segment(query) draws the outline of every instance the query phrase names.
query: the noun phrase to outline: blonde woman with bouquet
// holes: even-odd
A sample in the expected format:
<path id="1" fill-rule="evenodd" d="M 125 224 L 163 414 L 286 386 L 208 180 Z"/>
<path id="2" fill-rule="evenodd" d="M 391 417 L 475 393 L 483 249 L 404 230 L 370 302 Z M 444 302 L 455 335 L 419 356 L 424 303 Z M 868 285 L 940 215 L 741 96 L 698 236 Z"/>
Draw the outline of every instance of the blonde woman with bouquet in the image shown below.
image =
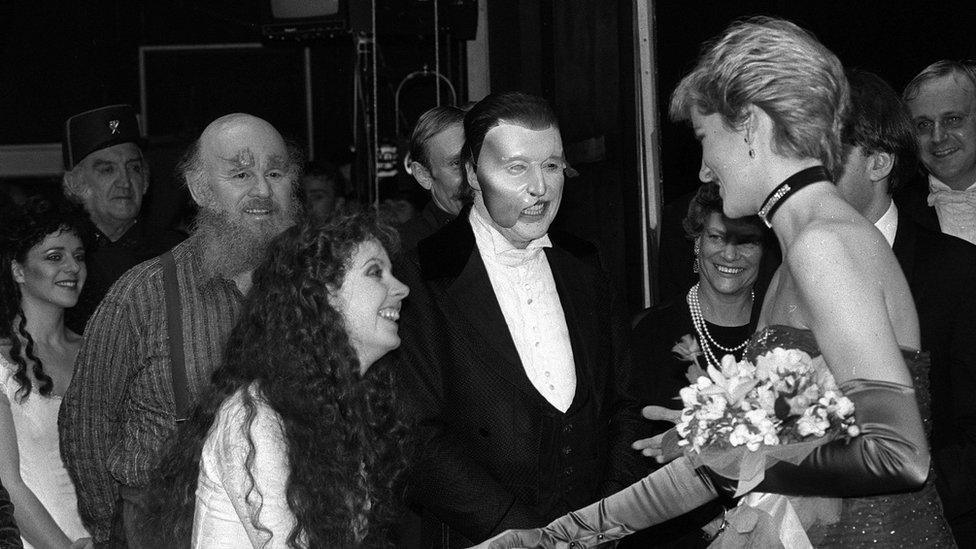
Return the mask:
<path id="1" fill-rule="evenodd" d="M 785 20 L 758 18 L 735 23 L 706 48 L 695 69 L 680 82 L 670 101 L 672 118 L 689 120 L 703 148 L 700 179 L 717 183 L 729 218 L 757 214 L 775 231 L 784 259 L 769 286 L 756 333 L 744 354 L 753 364 L 777 349 L 822 362 L 855 409 L 855 429 L 819 444 L 797 463 L 773 460 L 754 491 L 798 496 L 840 498 L 838 514 L 830 520 L 803 524 L 802 537 L 762 537 L 770 519 L 757 512 L 751 524 L 738 523 L 716 544 L 725 546 L 850 547 L 863 546 L 954 547 L 929 475 L 929 453 L 919 404 L 928 405 L 923 366 L 905 360 L 901 349 L 919 349 L 918 321 L 907 283 L 883 235 L 840 197 L 830 178 L 842 167 L 840 129 L 849 101 L 848 85 L 839 60 L 809 33 Z M 509 531 L 484 544 L 489 547 L 552 547 L 558 542 L 572 542 L 578 547 L 594 546 L 685 513 L 727 489 L 728 482 L 708 467 L 695 468 L 687 454 L 631 487 L 536 530 Z M 708 374 L 712 380 L 735 377 L 731 363 L 727 371 Z"/>

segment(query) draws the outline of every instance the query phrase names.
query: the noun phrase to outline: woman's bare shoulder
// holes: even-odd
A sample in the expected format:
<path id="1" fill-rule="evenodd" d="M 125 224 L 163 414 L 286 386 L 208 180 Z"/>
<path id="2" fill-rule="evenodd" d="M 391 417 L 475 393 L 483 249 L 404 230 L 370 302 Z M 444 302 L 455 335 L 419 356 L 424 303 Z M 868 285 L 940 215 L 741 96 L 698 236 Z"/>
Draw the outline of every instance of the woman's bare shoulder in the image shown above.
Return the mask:
<path id="1" fill-rule="evenodd" d="M 890 248 L 881 233 L 869 224 L 843 219 L 828 219 L 810 225 L 799 232 L 789 248 L 784 254 L 784 261 L 796 272 L 801 272 L 855 268 L 862 258 L 876 257 L 878 253 L 890 252 Z"/>

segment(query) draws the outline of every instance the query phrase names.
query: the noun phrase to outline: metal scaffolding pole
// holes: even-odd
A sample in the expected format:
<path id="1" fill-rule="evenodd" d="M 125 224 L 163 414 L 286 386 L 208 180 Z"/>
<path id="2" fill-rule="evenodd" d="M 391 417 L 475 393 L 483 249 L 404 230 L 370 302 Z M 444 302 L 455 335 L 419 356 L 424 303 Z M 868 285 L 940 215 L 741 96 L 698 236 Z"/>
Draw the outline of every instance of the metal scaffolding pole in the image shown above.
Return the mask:
<path id="1" fill-rule="evenodd" d="M 635 88 L 637 135 L 640 146 L 638 157 L 638 173 L 640 188 L 640 229 L 642 252 L 642 294 L 644 308 L 655 304 L 657 291 L 655 280 L 658 272 L 658 249 L 661 229 L 660 224 L 662 199 L 660 173 L 659 121 L 658 117 L 656 83 L 657 77 L 654 33 L 654 0 L 634 0 Z"/>

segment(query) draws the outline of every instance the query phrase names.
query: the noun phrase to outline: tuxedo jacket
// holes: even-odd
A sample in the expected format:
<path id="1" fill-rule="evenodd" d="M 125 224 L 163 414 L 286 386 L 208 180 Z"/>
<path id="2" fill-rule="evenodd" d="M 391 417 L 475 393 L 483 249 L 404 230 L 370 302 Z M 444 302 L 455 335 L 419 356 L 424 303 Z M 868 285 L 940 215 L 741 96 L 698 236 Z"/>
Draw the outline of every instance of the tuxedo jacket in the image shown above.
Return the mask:
<path id="1" fill-rule="evenodd" d="M 930 384 L 933 426 L 931 442 L 937 484 L 947 517 L 951 519 L 976 508 L 976 246 L 956 237 L 927 229 L 900 212 L 893 250 L 908 280 L 919 316 L 922 348 L 931 354 Z"/>
<path id="2" fill-rule="evenodd" d="M 935 208 L 929 205 L 927 201 L 929 192 L 928 187 L 928 179 L 926 175 L 920 172 L 916 177 L 909 181 L 894 193 L 893 199 L 899 211 L 899 217 L 909 217 L 924 228 L 934 232 L 942 232 Z"/>
<path id="3" fill-rule="evenodd" d="M 408 498 L 414 508 L 446 525 L 457 546 L 457 533 L 471 541 L 480 541 L 505 529 L 536 527 L 628 485 L 640 477 L 640 458 L 630 447 L 639 424 L 638 405 L 626 392 L 628 362 L 625 324 L 607 276 L 599 269 L 595 247 L 577 239 L 551 236 L 554 246 L 545 250 L 570 335 L 577 381 L 574 400 L 565 414 L 556 409 L 535 389 L 528 379 L 477 248 L 466 208 L 455 220 L 419 243 L 417 249 L 399 258 L 395 273 L 412 289 L 400 312 L 400 363 L 396 369 L 400 392 L 419 419 L 423 440 L 420 458 L 411 476 Z M 436 535 L 443 540 L 447 528 Z"/>
<path id="4" fill-rule="evenodd" d="M 452 215 L 440 209 L 431 198 L 420 213 L 398 227 L 402 249 L 407 250 L 415 248 L 419 241 L 429 236 L 454 219 Z"/>

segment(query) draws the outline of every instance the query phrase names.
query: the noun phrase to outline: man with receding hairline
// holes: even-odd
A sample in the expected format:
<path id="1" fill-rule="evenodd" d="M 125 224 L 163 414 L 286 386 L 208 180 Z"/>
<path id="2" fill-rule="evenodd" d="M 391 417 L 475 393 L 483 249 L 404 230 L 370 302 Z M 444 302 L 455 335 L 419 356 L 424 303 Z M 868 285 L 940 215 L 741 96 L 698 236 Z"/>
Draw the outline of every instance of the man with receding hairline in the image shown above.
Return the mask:
<path id="1" fill-rule="evenodd" d="M 919 157 L 928 175 L 927 186 L 923 181 L 906 187 L 898 198 L 899 204 L 927 228 L 956 236 L 976 245 L 976 67 L 972 63 L 943 60 L 932 64 L 915 76 L 904 90 L 903 98 L 910 112 L 915 130 L 919 151 Z"/>
<path id="2" fill-rule="evenodd" d="M 976 349 L 972 344 L 976 328 L 976 319 L 972 312 L 976 304 L 976 248 L 956 237 L 927 229 L 901 211 L 890 196 L 916 171 L 916 133 L 905 107 L 887 83 L 872 73 L 854 70 L 848 73 L 851 91 L 851 107 L 842 133 L 847 159 L 837 186 L 843 198 L 876 226 L 891 246 L 909 284 L 918 315 L 922 350 L 930 353 L 931 363 L 926 381 L 931 399 L 931 445 L 934 482 L 942 501 L 944 512 L 959 547 L 976 547 L 976 472 L 972 468 L 976 455 L 976 409 L 971 402 L 976 389 Z"/>
<path id="3" fill-rule="evenodd" d="M 464 138 L 463 120 L 465 111 L 455 106 L 438 106 L 425 111 L 419 118 L 411 134 L 409 151 L 404 163 L 407 171 L 415 178 L 419 185 L 431 193 L 430 200 L 421 213 L 405 223 L 399 229 L 404 249 L 411 249 L 422 239 L 432 234 L 455 218 L 471 199 L 470 187 L 464 183 L 460 159 Z"/>
<path id="4" fill-rule="evenodd" d="M 296 221 L 298 209 L 294 194 L 301 166 L 276 129 L 261 118 L 239 113 L 222 117 L 209 124 L 179 166 L 192 197 L 200 208 L 195 233 L 170 252 L 132 268 L 110 290 L 89 323 L 86 338 L 76 360 L 74 378 L 64 398 L 59 415 L 61 454 L 77 488 L 80 513 L 95 542 L 138 547 L 138 516 L 144 504 L 144 491 L 166 438 L 185 416 L 221 361 L 223 347 L 251 284 L 251 275 L 271 239 Z"/>

